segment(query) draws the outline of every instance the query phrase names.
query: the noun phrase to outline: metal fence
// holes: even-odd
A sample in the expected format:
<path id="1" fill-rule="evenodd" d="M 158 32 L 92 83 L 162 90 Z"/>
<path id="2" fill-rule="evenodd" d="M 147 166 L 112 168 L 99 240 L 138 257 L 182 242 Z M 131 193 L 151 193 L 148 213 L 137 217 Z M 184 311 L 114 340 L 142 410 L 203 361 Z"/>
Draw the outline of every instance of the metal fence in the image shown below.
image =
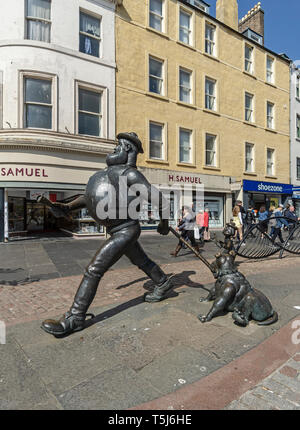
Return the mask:
<path id="1" fill-rule="evenodd" d="M 273 216 L 263 221 L 261 221 L 255 224 L 245 225 L 243 239 L 238 241 L 235 245 L 235 250 L 238 255 L 245 258 L 254 259 L 260 259 L 268 257 L 278 253 L 281 259 L 285 251 L 292 254 L 300 255 L 300 222 L 283 216 L 277 217 Z"/>

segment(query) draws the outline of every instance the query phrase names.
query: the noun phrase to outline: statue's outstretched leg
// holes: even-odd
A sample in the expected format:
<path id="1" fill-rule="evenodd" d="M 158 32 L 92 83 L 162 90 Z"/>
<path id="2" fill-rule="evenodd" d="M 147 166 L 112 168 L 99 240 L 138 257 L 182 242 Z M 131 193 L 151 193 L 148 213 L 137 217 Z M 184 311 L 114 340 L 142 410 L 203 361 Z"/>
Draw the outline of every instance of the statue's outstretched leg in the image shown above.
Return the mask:
<path id="1" fill-rule="evenodd" d="M 173 287 L 171 280 L 156 263 L 151 260 L 144 251 L 138 241 L 133 244 L 130 247 L 125 253 L 132 263 L 136 265 L 148 275 L 155 285 L 154 291 L 145 295 L 145 301 L 150 302 L 157 302 L 165 299 L 167 294 Z"/>
<path id="2" fill-rule="evenodd" d="M 84 329 L 87 311 L 95 296 L 100 279 L 109 268 L 118 261 L 132 242 L 136 242 L 140 233 L 140 226 L 136 224 L 132 226 L 124 228 L 112 234 L 111 236 L 104 244 L 95 255 L 93 259 L 86 269 L 85 274 L 80 284 L 71 307 L 69 311 L 59 320 L 45 320 L 42 324 L 42 328 L 47 332 L 56 336 L 61 336 Z"/>

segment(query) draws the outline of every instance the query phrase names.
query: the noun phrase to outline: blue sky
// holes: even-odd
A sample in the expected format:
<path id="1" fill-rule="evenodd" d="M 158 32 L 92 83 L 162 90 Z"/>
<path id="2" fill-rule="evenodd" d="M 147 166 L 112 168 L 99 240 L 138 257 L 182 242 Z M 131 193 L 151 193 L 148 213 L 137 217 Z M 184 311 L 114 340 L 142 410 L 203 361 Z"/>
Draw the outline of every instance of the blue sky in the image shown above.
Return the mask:
<path id="1" fill-rule="evenodd" d="M 277 53 L 286 53 L 292 60 L 300 60 L 300 44 L 299 29 L 300 7 L 300 0 L 261 0 L 261 6 L 265 13 L 265 46 L 273 51 Z M 259 0 L 238 0 L 239 8 L 239 19 L 245 15 Z M 206 0 L 207 3 L 211 5 L 210 13 L 215 17 L 215 8 L 216 0 Z"/>

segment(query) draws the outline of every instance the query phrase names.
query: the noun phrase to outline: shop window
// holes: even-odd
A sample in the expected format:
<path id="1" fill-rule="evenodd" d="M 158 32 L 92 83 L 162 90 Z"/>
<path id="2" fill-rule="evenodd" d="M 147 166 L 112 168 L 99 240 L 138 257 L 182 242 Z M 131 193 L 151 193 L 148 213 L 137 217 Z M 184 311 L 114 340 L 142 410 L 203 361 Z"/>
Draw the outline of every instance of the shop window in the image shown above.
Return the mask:
<path id="1" fill-rule="evenodd" d="M 26 27 L 27 25 L 26 34 L 26 39 L 41 41 L 50 43 L 51 23 L 51 0 L 26 0 Z"/>
<path id="2" fill-rule="evenodd" d="M 11 234 L 23 232 L 26 230 L 25 223 L 26 219 L 25 206 L 26 199 L 21 197 L 10 197 L 9 195 L 8 200 L 8 215 L 9 221 L 8 219 L 9 229 L 9 234 Z"/>
<path id="3" fill-rule="evenodd" d="M 80 12 L 80 44 L 79 48 L 80 52 L 97 57 L 101 56 L 100 55 L 100 47 L 101 39 L 100 35 L 101 29 L 101 23 L 100 19 L 94 16 L 89 15 L 83 12 Z"/>
<path id="4" fill-rule="evenodd" d="M 93 91 L 89 89 L 81 87 L 78 87 L 78 133 L 83 135 L 98 136 L 102 136 L 102 91 Z"/>
<path id="5" fill-rule="evenodd" d="M 53 113 L 52 98 L 52 80 L 48 79 L 41 79 L 30 77 L 24 77 L 24 124 L 25 128 L 31 128 L 52 129 L 52 117 Z"/>

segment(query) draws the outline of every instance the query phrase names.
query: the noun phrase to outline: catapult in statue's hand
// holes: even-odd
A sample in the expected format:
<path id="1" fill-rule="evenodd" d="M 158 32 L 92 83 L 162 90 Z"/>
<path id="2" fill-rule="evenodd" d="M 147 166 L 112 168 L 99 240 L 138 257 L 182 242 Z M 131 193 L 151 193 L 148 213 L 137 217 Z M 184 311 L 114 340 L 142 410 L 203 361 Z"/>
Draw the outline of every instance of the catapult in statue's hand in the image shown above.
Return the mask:
<path id="1" fill-rule="evenodd" d="M 159 224 L 158 223 L 157 232 L 163 235 L 168 235 L 169 231 L 169 225 L 168 220 L 161 220 Z"/>

